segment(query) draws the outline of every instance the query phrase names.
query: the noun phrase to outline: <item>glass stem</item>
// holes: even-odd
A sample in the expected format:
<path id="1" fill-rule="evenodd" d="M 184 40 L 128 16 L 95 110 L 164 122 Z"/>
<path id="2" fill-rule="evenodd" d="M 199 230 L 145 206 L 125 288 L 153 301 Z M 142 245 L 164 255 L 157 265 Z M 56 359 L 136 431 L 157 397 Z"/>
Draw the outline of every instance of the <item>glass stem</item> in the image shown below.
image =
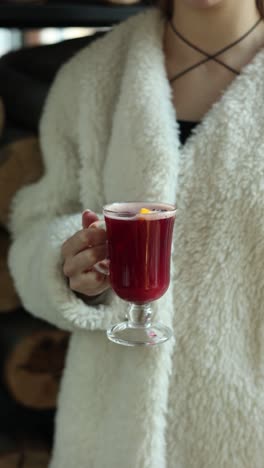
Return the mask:
<path id="1" fill-rule="evenodd" d="M 136 327 L 146 327 L 150 325 L 151 324 L 151 320 L 152 312 L 151 303 L 141 304 L 136 304 L 132 303 L 129 310 L 128 315 L 128 321 L 131 326 Z"/>

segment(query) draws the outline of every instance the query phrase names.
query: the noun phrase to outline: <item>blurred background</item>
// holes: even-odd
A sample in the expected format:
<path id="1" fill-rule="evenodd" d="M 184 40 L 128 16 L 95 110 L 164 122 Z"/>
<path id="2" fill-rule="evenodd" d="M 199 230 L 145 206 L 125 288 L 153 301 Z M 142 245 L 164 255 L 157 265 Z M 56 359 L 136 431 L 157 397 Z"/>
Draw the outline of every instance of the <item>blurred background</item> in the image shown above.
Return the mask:
<path id="1" fill-rule="evenodd" d="M 102 35 L 114 25 L 145 8 L 146 4 L 137 0 L 75 0 L 69 1 L 27 0 L 0 0 L 0 468 L 47 468 L 53 443 L 54 423 L 57 396 L 69 339 L 68 334 L 35 318 L 24 309 L 17 294 L 7 266 L 7 256 L 10 243 L 10 235 L 8 231 L 8 219 L 11 201 L 16 191 L 24 185 L 35 181 L 42 175 L 42 160 L 39 148 L 38 125 L 44 102 L 50 86 L 59 67 L 80 49 Z"/>

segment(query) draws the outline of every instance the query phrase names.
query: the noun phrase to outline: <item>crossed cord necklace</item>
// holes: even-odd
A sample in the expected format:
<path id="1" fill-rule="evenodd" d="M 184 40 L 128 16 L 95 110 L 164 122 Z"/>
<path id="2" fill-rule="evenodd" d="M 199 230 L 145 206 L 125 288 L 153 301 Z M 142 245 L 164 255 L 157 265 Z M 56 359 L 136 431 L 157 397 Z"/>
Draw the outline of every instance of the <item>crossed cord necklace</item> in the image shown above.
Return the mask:
<path id="1" fill-rule="evenodd" d="M 171 83 L 175 81 L 184 75 L 203 64 L 211 60 L 216 62 L 235 74 L 239 76 L 240 72 L 219 59 L 217 57 L 233 47 L 243 40 L 259 25 L 262 20 L 261 16 L 252 27 L 244 34 L 239 38 L 223 48 L 217 51 L 213 54 L 209 54 L 202 49 L 197 46 L 183 36 L 176 28 L 173 23 L 171 19 L 169 20 L 169 24 L 176 35 L 186 44 L 191 48 L 195 50 L 205 56 L 205 58 L 197 62 L 193 65 L 187 68 L 173 76 L 169 81 Z"/>

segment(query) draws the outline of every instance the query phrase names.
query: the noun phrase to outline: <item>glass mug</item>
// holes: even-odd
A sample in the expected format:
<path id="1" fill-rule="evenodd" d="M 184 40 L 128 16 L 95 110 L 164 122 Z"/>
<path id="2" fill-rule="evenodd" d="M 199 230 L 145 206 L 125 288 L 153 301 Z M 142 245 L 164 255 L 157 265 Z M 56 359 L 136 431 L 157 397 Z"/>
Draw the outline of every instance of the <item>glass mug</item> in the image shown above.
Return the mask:
<path id="1" fill-rule="evenodd" d="M 114 203 L 104 206 L 103 211 L 107 235 L 110 283 L 113 290 L 121 299 L 130 303 L 126 321 L 114 325 L 106 331 L 108 339 L 119 344 L 129 346 L 147 346 L 160 344 L 172 337 L 172 330 L 160 322 L 152 322 L 152 302 L 160 298 L 168 290 L 170 279 L 170 264 L 173 229 L 176 212 L 174 205 L 162 203 L 136 202 L 126 202 L 124 203 Z M 99 265 L 94 267 L 100 272 Z"/>

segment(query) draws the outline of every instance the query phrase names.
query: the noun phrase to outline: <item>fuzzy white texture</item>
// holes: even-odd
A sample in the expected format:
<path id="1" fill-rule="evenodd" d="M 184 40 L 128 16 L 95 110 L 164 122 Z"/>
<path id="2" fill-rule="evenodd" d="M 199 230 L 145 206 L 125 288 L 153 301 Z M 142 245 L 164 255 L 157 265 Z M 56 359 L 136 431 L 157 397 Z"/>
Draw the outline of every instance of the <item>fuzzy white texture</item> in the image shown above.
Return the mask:
<path id="1" fill-rule="evenodd" d="M 264 468 L 264 280 L 263 269 L 264 247 L 264 140 L 262 131 L 264 118 L 264 52 L 260 51 L 250 65 L 246 66 L 204 118 L 182 148 L 179 142 L 176 115 L 166 74 L 162 49 L 163 21 L 156 10 L 151 10 L 130 19 L 81 52 L 62 68 L 49 95 L 41 126 L 42 147 L 46 170 L 44 178 L 36 184 L 22 189 L 15 198 L 10 223 L 14 239 L 9 262 L 19 292 L 28 310 L 64 329 L 73 331 L 59 397 L 54 450 L 50 468 Z M 63 241 L 80 227 L 82 209 L 89 208 L 101 213 L 103 203 L 131 200 L 177 202 L 178 211 L 175 225 L 171 288 L 155 305 L 156 314 L 167 324 L 173 326 L 175 339 L 155 349 L 129 349 L 108 342 L 103 332 L 109 324 L 120 320 L 124 314 L 124 304 L 111 293 L 104 304 L 94 307 L 86 305 L 67 289 L 61 270 L 60 247 Z"/>

